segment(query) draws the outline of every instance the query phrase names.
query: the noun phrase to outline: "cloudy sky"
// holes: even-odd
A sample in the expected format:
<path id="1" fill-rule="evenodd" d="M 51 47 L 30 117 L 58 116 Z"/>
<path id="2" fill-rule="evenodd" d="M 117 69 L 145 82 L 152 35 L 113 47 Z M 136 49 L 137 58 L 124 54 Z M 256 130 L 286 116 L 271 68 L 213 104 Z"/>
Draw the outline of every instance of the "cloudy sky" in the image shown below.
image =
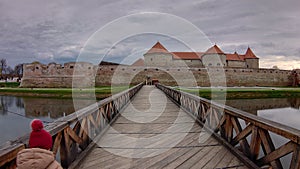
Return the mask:
<path id="1" fill-rule="evenodd" d="M 143 52 L 159 40 L 170 51 L 204 50 L 208 48 L 207 41 L 211 44 L 217 43 L 224 52 L 237 52 L 243 54 L 249 45 L 260 59 L 261 67 L 270 68 L 275 65 L 282 69 L 300 68 L 300 18 L 300 0 L 253 0 L 249 1 L 239 0 L 164 0 L 138 1 L 134 0 L 108 1 L 91 0 L 87 1 L 71 0 L 53 0 L 49 1 L 43 0 L 0 0 L 0 58 L 5 58 L 12 67 L 19 63 L 29 63 L 35 61 L 39 61 L 46 64 L 50 62 L 64 63 L 78 60 L 79 53 L 89 49 L 86 45 L 97 38 L 102 39 L 89 48 L 98 49 L 95 53 L 90 53 L 91 56 L 102 58 L 106 54 L 105 60 L 129 63 L 142 56 Z M 155 14 L 151 17 L 140 17 L 123 20 L 119 18 L 148 12 L 163 13 L 170 16 L 165 18 Z M 198 36 L 193 30 L 191 25 L 195 26 L 207 39 Z M 176 21 L 168 21 L 176 18 L 188 26 L 176 25 Z M 165 32 L 171 30 L 179 37 L 169 37 Z M 133 33 L 145 30 L 154 34 Z M 127 37 L 118 35 L 121 33 L 128 33 Z M 116 27 L 109 27 L 117 21 Z"/>

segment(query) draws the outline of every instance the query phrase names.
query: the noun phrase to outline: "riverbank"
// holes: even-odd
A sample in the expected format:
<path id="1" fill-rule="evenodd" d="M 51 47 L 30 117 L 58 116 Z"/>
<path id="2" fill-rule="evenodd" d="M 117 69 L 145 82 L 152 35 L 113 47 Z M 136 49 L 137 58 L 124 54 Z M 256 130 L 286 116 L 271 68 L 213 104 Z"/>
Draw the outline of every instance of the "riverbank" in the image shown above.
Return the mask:
<path id="1" fill-rule="evenodd" d="M 50 98 L 48 97 L 55 98 L 72 98 L 74 97 L 83 99 L 86 98 L 88 99 L 92 97 L 96 97 L 98 99 L 102 99 L 112 95 L 113 94 L 123 91 L 129 88 L 128 86 L 102 86 L 104 87 L 88 88 L 81 89 L 63 88 L 26 88 L 8 87 L 4 87 L 0 88 L 0 95 L 22 96 L 31 97 L 45 97 Z"/>
<path id="2" fill-rule="evenodd" d="M 213 98 L 216 99 L 223 99 L 226 95 L 226 99 L 247 99 L 268 98 L 285 98 L 300 97 L 300 88 L 296 88 L 280 87 L 282 88 L 274 87 L 231 87 L 225 88 L 221 87 L 211 88 L 207 87 L 197 88 L 191 88 L 177 87 L 177 89 L 209 99 Z"/>
<path id="3" fill-rule="evenodd" d="M 230 87 L 226 88 L 222 87 L 206 87 L 192 88 L 178 87 L 174 87 L 174 88 L 200 96 L 208 99 L 215 98 L 213 99 L 224 98 L 225 95 L 227 99 L 238 99 L 273 98 L 300 97 L 300 88 L 282 87 Z M 18 88 L 18 83 L 7 82 L 9 83 L 0 83 L 0 95 L 24 96 L 29 97 L 35 97 L 68 98 L 74 98 L 73 92 L 79 98 L 85 98 L 89 99 L 96 96 L 96 99 L 102 99 L 110 96 L 113 94 L 120 92 L 129 88 L 128 86 L 106 86 L 100 87 L 79 89 L 65 88 Z"/>

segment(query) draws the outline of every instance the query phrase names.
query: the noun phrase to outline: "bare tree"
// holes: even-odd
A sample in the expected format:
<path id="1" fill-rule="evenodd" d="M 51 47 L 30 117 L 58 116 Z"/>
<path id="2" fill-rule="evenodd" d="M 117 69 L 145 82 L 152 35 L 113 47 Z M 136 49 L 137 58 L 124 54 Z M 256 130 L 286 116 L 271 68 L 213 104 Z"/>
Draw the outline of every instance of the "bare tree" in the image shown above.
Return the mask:
<path id="1" fill-rule="evenodd" d="M 4 70 L 4 75 L 6 70 L 7 64 L 6 59 L 1 59 L 0 62 L 0 73 L 1 77 L 3 74 L 2 74 Z"/>
<path id="2" fill-rule="evenodd" d="M 7 74 L 9 78 L 13 78 L 14 74 L 14 70 L 9 66 L 8 66 L 5 71 L 6 72 L 6 76 Z"/>
<path id="3" fill-rule="evenodd" d="M 16 65 L 14 69 L 14 73 L 16 74 L 19 79 L 21 79 L 21 78 L 23 75 L 23 64 L 20 64 Z"/>

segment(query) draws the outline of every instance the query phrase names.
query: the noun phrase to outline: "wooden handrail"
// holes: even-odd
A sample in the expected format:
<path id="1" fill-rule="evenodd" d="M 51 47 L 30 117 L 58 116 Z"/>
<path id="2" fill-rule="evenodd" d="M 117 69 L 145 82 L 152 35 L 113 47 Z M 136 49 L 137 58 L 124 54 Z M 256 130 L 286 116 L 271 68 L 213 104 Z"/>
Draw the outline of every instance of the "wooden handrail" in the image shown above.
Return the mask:
<path id="1" fill-rule="evenodd" d="M 280 159 L 289 154 L 293 154 L 289 166 L 290 169 L 300 169 L 300 130 L 260 117 L 251 114 L 243 111 L 208 100 L 182 91 L 179 91 L 163 85 L 157 84 L 156 86 L 160 89 L 177 104 L 183 109 L 189 113 L 201 124 L 213 131 L 215 135 L 219 136 L 223 140 L 225 140 L 230 147 L 239 154 L 241 154 L 259 167 L 266 168 L 264 167 L 283 168 Z M 270 135 L 270 132 L 278 135 L 286 139 L 287 143 L 279 147 L 275 147 L 273 139 Z M 259 154 L 261 148 L 264 154 Z"/>
<path id="2" fill-rule="evenodd" d="M 53 142 L 53 146 L 52 150 L 55 156 L 57 154 L 58 159 L 63 167 L 67 168 L 83 150 L 85 150 L 95 137 L 101 133 L 113 120 L 119 113 L 127 104 L 134 95 L 140 90 L 144 83 L 141 83 L 136 86 L 107 98 L 89 106 L 75 112 L 65 117 L 63 117 L 53 122 L 48 124 L 45 129 L 52 135 Z M 29 139 L 29 134 L 9 143 L 9 145 L 5 145 L 0 147 L 0 168 L 16 168 L 15 162 L 16 158 L 18 152 L 26 147 Z"/>

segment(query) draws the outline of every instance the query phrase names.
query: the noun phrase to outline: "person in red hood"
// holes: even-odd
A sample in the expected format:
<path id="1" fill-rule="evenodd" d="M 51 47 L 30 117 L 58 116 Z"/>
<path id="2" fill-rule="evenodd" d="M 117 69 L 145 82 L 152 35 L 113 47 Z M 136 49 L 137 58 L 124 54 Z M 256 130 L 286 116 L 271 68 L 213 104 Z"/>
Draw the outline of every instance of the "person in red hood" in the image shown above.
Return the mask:
<path id="1" fill-rule="evenodd" d="M 31 123 L 32 132 L 30 133 L 29 144 L 29 148 L 40 148 L 44 149 L 49 150 L 52 148 L 52 136 L 47 131 L 43 129 L 44 127 L 42 121 L 38 119 L 34 119 Z"/>
<path id="2" fill-rule="evenodd" d="M 61 165 L 55 160 L 54 155 L 50 150 L 51 150 L 52 146 L 52 137 L 49 132 L 47 132 L 44 128 L 42 121 L 38 119 L 34 119 L 31 123 L 32 132 L 30 133 L 29 144 L 29 149 L 24 149 L 19 152 L 17 156 L 17 169 L 62 169 Z"/>

